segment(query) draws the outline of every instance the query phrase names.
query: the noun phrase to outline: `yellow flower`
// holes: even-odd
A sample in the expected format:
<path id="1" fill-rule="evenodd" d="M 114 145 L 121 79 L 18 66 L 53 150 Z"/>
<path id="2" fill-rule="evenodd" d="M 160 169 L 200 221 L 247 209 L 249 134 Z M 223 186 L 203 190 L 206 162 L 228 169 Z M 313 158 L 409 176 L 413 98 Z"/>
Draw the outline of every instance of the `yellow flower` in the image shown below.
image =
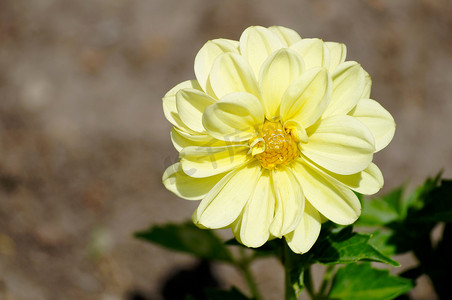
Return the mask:
<path id="1" fill-rule="evenodd" d="M 277 26 L 267 28 L 257 26 L 247 28 L 238 41 L 223 39 L 209 40 L 196 55 L 194 66 L 196 80 L 182 82 L 167 93 L 163 99 L 164 115 L 173 125 L 171 136 L 174 146 L 180 153 L 180 161 L 167 169 L 163 176 L 163 182 L 167 189 L 188 200 L 202 200 L 192 218 L 199 227 L 212 228 L 231 227 L 236 239 L 250 247 L 259 247 L 269 239 L 285 237 L 292 251 L 305 254 L 312 246 L 320 233 L 321 222 L 327 219 L 342 225 L 352 224 L 359 216 L 361 209 L 359 200 L 353 191 L 365 194 L 374 194 L 383 186 L 383 177 L 377 166 L 372 163 L 373 154 L 386 146 L 394 136 L 395 124 L 393 118 L 380 104 L 370 98 L 371 80 L 367 72 L 355 61 L 345 61 L 346 48 L 343 44 L 308 38 L 302 39 L 294 30 Z"/>

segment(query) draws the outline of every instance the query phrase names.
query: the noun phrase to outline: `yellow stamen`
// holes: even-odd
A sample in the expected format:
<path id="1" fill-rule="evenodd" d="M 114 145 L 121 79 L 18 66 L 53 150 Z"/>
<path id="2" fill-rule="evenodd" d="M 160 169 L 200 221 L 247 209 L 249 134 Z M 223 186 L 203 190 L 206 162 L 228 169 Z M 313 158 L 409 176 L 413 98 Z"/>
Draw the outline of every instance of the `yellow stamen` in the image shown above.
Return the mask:
<path id="1" fill-rule="evenodd" d="M 290 132 L 286 132 L 280 122 L 274 122 L 266 121 L 263 126 L 257 138 L 250 141 L 252 146 L 266 149 L 255 156 L 260 162 L 263 168 L 271 169 L 279 165 L 286 165 L 298 156 L 298 151 L 296 143 Z M 262 140 L 255 143 L 252 143 L 258 139 Z"/>

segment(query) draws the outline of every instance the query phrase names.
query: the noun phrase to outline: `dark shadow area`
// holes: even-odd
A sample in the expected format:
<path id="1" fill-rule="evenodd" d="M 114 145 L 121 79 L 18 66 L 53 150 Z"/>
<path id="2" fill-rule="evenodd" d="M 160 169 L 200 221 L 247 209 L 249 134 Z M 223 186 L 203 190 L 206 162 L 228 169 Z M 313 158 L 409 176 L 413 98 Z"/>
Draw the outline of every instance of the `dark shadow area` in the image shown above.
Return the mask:
<path id="1" fill-rule="evenodd" d="M 208 261 L 202 260 L 191 268 L 178 270 L 168 276 L 165 280 L 162 287 L 161 292 L 164 300 L 175 300 L 184 299 L 189 294 L 198 300 L 208 299 L 204 292 L 205 288 L 215 288 L 219 287 L 219 283 L 212 271 L 211 265 Z"/>

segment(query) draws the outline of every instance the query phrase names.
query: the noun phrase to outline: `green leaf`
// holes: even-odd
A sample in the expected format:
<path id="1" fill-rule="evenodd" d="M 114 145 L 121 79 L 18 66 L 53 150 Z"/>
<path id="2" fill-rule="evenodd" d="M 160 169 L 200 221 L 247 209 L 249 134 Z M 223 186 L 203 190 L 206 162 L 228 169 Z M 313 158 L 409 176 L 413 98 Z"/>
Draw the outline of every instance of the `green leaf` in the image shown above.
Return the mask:
<path id="1" fill-rule="evenodd" d="M 397 246 L 393 243 L 392 239 L 394 234 L 394 231 L 389 229 L 382 228 L 382 229 L 376 231 L 372 233 L 370 239 L 369 238 L 369 243 L 384 254 L 388 256 L 390 256 L 398 253 L 397 250 Z"/>
<path id="2" fill-rule="evenodd" d="M 309 253 L 312 255 L 312 259 L 323 264 L 353 263 L 359 261 L 372 261 L 385 263 L 394 266 L 399 266 L 399 264 L 388 256 L 384 254 L 369 243 L 370 235 L 352 232 L 353 228 L 352 226 L 348 226 L 337 232 L 333 231 L 329 231 L 325 234 L 324 232 Z"/>
<path id="3" fill-rule="evenodd" d="M 223 290 L 211 289 L 210 288 L 205 291 L 207 295 L 209 300 L 251 300 L 251 298 L 249 298 L 242 294 L 239 290 L 234 287 L 231 288 L 231 289 L 227 291 Z"/>
<path id="4" fill-rule="evenodd" d="M 334 299 L 361 300 L 377 300 L 392 299 L 409 291 L 414 287 L 413 281 L 401 277 L 391 276 L 387 270 L 382 270 L 374 269 L 368 264 L 350 264 L 338 270 L 333 281 L 331 289 L 329 294 L 329 298 Z"/>
<path id="5" fill-rule="evenodd" d="M 384 225 L 403 218 L 406 213 L 402 198 L 403 190 L 402 188 L 398 188 L 387 195 L 379 198 L 371 199 L 366 199 L 362 201 L 362 211 L 361 215 L 356 224 L 358 225 L 365 226 Z"/>
<path id="6" fill-rule="evenodd" d="M 432 190 L 425 196 L 426 200 L 425 199 L 426 204 L 423 208 L 412 214 L 409 218 L 411 222 L 452 222 L 452 180 L 443 180 L 440 186 Z"/>
<path id="7" fill-rule="evenodd" d="M 210 230 L 206 230 L 198 228 L 191 221 L 183 224 L 169 224 L 160 226 L 158 225 L 152 227 L 147 230 L 135 233 L 134 236 L 138 238 L 152 243 L 157 244 L 172 250 L 188 253 L 201 258 L 229 262 L 233 261 L 231 254 L 220 239 Z"/>

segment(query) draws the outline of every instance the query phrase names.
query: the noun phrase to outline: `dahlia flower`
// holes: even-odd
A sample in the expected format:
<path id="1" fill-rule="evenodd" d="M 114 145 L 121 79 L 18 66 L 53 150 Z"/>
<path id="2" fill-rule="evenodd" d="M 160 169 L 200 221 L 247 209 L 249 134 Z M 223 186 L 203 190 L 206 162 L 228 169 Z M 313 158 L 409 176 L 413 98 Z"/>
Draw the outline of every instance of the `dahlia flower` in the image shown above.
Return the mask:
<path id="1" fill-rule="evenodd" d="M 383 177 L 378 167 L 372 163 L 373 154 L 386 146 L 394 136 L 395 124 L 391 114 L 374 100 L 370 99 L 371 81 L 369 74 L 355 61 L 346 61 L 346 48 L 344 44 L 313 38 L 302 38 L 293 30 L 279 26 L 267 27 L 254 26 L 246 29 L 238 40 L 218 39 L 208 41 L 196 55 L 194 66 L 196 80 L 183 81 L 172 89 L 162 98 L 165 117 L 174 125 L 171 131 L 172 142 L 179 153 L 179 161 L 168 168 L 162 177 L 165 187 L 186 200 L 202 200 L 193 215 L 193 222 L 203 228 L 231 228 L 237 240 L 248 247 L 259 247 L 270 239 L 284 237 L 292 250 L 297 253 L 307 253 L 318 237 L 322 222 L 328 220 L 341 225 L 351 224 L 359 217 L 361 210 L 360 202 L 353 191 L 363 194 L 374 194 L 383 186 Z"/>

